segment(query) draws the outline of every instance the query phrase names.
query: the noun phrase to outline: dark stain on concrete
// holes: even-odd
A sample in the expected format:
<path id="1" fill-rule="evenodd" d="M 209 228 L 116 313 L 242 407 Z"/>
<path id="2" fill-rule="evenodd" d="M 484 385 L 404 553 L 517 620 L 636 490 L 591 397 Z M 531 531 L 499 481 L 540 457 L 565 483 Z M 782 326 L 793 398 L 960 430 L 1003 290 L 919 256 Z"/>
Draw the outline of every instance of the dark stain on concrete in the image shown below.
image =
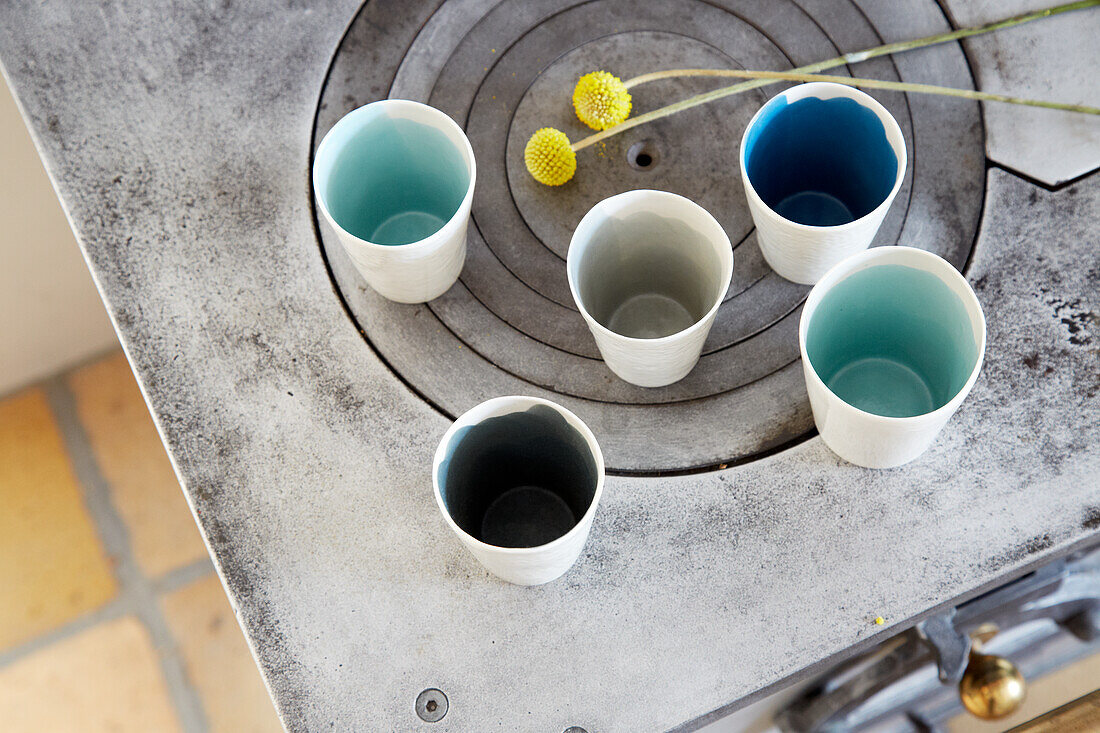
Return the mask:
<path id="1" fill-rule="evenodd" d="M 1089 309 L 1082 301 L 1080 297 L 1071 300 L 1058 297 L 1045 298 L 1046 304 L 1053 308 L 1054 316 L 1064 327 L 1068 334 L 1068 342 L 1074 345 L 1088 345 L 1091 341 L 1091 335 L 1088 327 L 1100 321 L 1100 316 Z M 1040 288 L 1041 292 L 1047 293 L 1046 289 Z"/>
<path id="2" fill-rule="evenodd" d="M 994 556 L 982 565 L 988 570 L 998 569 L 1019 563 L 1031 556 L 1042 552 L 1053 546 L 1055 541 L 1050 533 L 1045 533 L 1018 544 L 999 554 Z"/>
<path id="3" fill-rule="evenodd" d="M 1049 533 L 1033 538 L 1023 545 L 1025 551 L 1025 555 L 1035 554 L 1053 546 L 1054 542 Z"/>

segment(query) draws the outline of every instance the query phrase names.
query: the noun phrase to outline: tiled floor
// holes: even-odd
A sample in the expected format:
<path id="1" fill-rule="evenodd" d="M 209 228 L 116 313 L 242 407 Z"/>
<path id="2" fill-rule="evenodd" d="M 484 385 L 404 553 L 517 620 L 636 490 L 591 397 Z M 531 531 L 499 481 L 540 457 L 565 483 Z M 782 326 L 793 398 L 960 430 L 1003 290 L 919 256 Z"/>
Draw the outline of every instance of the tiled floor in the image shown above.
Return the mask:
<path id="1" fill-rule="evenodd" d="M 257 733 L 282 730 L 126 361 L 118 351 L 73 372 L 0 399 L 0 569 L 0 727 L 5 733 L 202 732 Z"/>

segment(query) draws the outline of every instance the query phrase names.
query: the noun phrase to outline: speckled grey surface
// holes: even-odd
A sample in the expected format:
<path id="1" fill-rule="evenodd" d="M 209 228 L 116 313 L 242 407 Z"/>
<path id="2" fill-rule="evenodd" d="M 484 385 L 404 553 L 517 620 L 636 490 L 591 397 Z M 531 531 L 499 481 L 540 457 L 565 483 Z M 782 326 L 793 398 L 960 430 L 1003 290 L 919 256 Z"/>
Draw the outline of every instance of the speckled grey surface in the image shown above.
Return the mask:
<path id="1" fill-rule="evenodd" d="M 925 614 L 1100 537 L 1100 258 L 1097 254 L 1100 182 L 1093 176 L 1052 193 L 1001 170 L 990 169 L 981 230 L 968 272 L 986 312 L 990 332 L 985 368 L 971 396 L 928 454 L 903 469 L 875 472 L 841 463 L 815 438 L 770 457 L 723 471 L 663 478 L 609 477 L 587 548 L 577 566 L 561 580 L 535 589 L 507 586 L 489 576 L 455 542 L 433 505 L 428 465 L 448 421 L 398 381 L 367 345 L 341 306 L 319 254 L 310 215 L 307 176 L 315 102 L 332 53 L 357 7 L 354 2 L 100 4 L 11 0 L 0 5 L 0 57 L 69 214 L 281 714 L 292 730 L 558 731 L 575 724 L 593 731 L 665 730 L 741 704 L 751 695 L 910 625 Z M 448 692 L 451 710 L 439 724 L 421 724 L 412 711 L 417 693 L 433 685 Z"/>
<path id="2" fill-rule="evenodd" d="M 964 43 L 974 67 L 980 90 L 1051 101 L 1096 105 L 1100 92 L 1095 70 L 1100 63 L 1100 12 L 1093 11 L 1059 15 L 1038 23 L 1026 24 L 996 33 L 969 38 Z M 1054 187 L 1094 171 L 1100 166 L 1100 121 L 1096 117 L 1006 105 L 987 105 L 984 110 L 989 159 Z M 960 26 L 980 25 L 1000 18 L 1038 10 L 1058 4 L 1049 0 L 943 0 L 953 19 Z"/>

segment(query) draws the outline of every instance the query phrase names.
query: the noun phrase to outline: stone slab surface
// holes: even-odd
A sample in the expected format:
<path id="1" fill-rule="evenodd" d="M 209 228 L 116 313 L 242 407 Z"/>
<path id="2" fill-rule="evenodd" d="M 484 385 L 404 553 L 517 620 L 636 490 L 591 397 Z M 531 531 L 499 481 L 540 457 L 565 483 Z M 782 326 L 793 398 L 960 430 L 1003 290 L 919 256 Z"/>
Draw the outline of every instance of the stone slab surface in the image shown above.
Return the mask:
<path id="1" fill-rule="evenodd" d="M 610 476 L 585 554 L 564 579 L 533 590 L 508 586 L 488 576 L 449 534 L 431 499 L 428 462 L 448 422 L 393 375 L 345 313 L 320 256 L 309 209 L 309 146 L 318 88 L 356 3 L 87 2 L 11 0 L 0 5 L 0 59 L 30 124 L 284 722 L 290 730 L 559 731 L 572 724 L 594 731 L 645 731 L 694 726 L 810 671 L 899 631 L 931 612 L 1100 538 L 1100 372 L 1098 358 L 1100 181 L 1094 176 L 1052 193 L 1000 170 L 989 171 L 982 228 L 968 272 L 986 311 L 990 336 L 985 369 L 968 400 L 929 453 L 906 468 L 875 473 L 839 462 L 816 437 L 770 457 L 722 471 L 667 477 Z M 448 692 L 451 710 L 439 724 L 421 724 L 412 711 L 417 693 L 432 685 Z M 378 5 L 396 23 L 424 24 L 393 0 Z"/>
<path id="2" fill-rule="evenodd" d="M 1073 12 L 965 40 L 964 45 L 975 69 L 977 87 L 983 91 L 1065 103 L 1100 106 L 1100 79 L 1096 71 L 1100 64 L 1100 8 Z M 997 103 L 982 104 L 987 134 L 987 151 L 990 159 L 1053 187 L 1100 168 L 1100 118 L 1065 112 Z M 972 26 L 1060 4 L 1049 0 L 943 0 L 957 26 Z"/>

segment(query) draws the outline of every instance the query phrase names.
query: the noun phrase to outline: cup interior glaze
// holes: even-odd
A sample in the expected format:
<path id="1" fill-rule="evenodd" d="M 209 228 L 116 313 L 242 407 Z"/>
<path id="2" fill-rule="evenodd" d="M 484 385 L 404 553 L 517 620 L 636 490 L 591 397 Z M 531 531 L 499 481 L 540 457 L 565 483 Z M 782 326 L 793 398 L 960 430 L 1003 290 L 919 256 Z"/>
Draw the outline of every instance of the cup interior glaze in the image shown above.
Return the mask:
<path id="1" fill-rule="evenodd" d="M 680 219 L 646 211 L 636 211 L 623 215 L 613 215 L 599 223 L 583 244 L 577 258 L 569 264 L 581 306 L 598 323 L 612 332 L 631 338 L 654 339 L 676 334 L 704 319 L 723 296 L 728 285 L 727 266 L 706 234 Z"/>
<path id="2" fill-rule="evenodd" d="M 912 417 L 932 412 L 949 403 L 967 384 L 980 358 L 981 335 L 976 333 L 969 310 L 961 297 L 935 274 L 916 267 L 899 264 L 879 264 L 853 272 L 832 286 L 815 307 L 806 330 L 805 350 L 811 366 L 828 389 L 846 403 L 866 412 L 887 417 Z"/>
<path id="3" fill-rule="evenodd" d="M 574 528 L 594 504 L 599 486 L 601 458 L 593 454 L 589 437 L 582 433 L 555 407 L 541 402 L 520 410 L 499 414 L 457 428 L 441 448 L 435 474 L 443 509 L 463 532 L 490 546 L 510 548 L 533 548 L 555 541 Z"/>
<path id="4" fill-rule="evenodd" d="M 403 245 L 423 240 L 440 230 L 459 210 L 470 186 L 472 169 L 466 150 L 468 146 L 455 124 L 443 113 L 420 104 L 403 100 L 385 100 L 356 109 L 340 120 L 325 137 L 317 155 L 315 183 L 319 199 L 337 225 L 359 239 L 379 245 Z"/>
<path id="5" fill-rule="evenodd" d="M 802 225 L 819 227 L 844 225 L 866 216 L 889 199 L 898 181 L 904 154 L 890 141 L 884 115 L 896 130 L 896 124 L 881 105 L 861 92 L 824 98 L 802 87 L 816 86 L 845 87 L 818 83 L 794 88 L 770 100 L 751 122 L 745 137 L 743 159 L 748 180 L 764 204 L 781 217 Z M 896 136 L 900 144 L 900 129 Z"/>

